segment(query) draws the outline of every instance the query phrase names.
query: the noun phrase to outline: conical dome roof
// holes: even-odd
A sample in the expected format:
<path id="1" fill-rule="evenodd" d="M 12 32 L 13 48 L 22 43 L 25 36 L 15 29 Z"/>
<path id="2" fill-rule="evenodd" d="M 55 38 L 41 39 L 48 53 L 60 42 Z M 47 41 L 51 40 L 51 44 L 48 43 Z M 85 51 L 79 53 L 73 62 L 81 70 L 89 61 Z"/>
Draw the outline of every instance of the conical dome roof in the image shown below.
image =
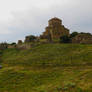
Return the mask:
<path id="1" fill-rule="evenodd" d="M 48 21 L 51 21 L 56 20 L 60 21 L 62 20 L 56 17 L 53 18 Z"/>

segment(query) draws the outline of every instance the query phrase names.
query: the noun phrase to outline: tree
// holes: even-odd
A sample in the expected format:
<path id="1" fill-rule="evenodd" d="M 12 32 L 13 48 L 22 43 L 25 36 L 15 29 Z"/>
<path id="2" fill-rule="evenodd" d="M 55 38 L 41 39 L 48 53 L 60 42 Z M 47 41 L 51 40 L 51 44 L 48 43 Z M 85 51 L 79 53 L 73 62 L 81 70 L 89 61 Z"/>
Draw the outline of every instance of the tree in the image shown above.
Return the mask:
<path id="1" fill-rule="evenodd" d="M 16 43 L 14 42 L 12 43 L 10 44 L 12 45 L 16 45 Z"/>
<path id="2" fill-rule="evenodd" d="M 71 38 L 66 35 L 60 37 L 60 42 L 63 43 L 68 43 L 72 40 L 69 39 Z"/>
<path id="3" fill-rule="evenodd" d="M 70 34 L 70 38 L 72 38 L 76 36 L 77 34 L 78 36 L 78 32 L 74 32 Z"/>
<path id="4" fill-rule="evenodd" d="M 30 37 L 29 35 L 30 41 L 33 41 L 37 38 L 33 35 L 31 35 Z"/>
<path id="5" fill-rule="evenodd" d="M 26 36 L 25 42 L 32 42 L 36 40 L 36 37 L 33 35 L 29 35 L 31 36 Z"/>

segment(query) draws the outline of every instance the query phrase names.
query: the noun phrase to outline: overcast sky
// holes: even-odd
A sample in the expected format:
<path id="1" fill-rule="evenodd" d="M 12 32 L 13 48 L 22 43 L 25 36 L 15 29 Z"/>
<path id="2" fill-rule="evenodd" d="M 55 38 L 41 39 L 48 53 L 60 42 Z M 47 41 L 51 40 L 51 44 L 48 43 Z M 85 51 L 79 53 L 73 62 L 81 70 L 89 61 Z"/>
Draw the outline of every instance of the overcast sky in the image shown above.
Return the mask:
<path id="1" fill-rule="evenodd" d="M 8 41 L 9 42 L 13 42 L 19 40 L 17 39 L 23 40 L 25 36 L 30 35 L 38 35 L 42 33 L 45 29 L 45 28 L 48 24 L 48 21 L 50 18 L 57 17 L 61 19 L 62 19 L 63 23 L 71 32 L 76 31 L 81 32 L 88 32 L 92 33 L 92 0 L 0 0 L 0 42 Z"/>

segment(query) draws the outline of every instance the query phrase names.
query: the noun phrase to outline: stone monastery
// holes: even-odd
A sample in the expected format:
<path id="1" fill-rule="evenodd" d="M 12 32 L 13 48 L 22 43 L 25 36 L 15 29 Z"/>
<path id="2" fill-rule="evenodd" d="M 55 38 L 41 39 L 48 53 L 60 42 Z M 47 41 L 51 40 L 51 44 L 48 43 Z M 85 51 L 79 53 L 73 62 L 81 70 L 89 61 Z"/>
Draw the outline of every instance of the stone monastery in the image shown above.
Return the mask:
<path id="1" fill-rule="evenodd" d="M 53 18 L 48 21 L 48 25 L 45 29 L 45 32 L 43 32 L 42 36 L 46 38 L 51 37 L 52 41 L 54 39 L 57 39 L 64 35 L 68 35 L 69 37 L 69 29 L 65 28 L 63 24 L 62 26 L 62 20 L 59 20 L 61 19 L 54 17 L 56 18 Z"/>

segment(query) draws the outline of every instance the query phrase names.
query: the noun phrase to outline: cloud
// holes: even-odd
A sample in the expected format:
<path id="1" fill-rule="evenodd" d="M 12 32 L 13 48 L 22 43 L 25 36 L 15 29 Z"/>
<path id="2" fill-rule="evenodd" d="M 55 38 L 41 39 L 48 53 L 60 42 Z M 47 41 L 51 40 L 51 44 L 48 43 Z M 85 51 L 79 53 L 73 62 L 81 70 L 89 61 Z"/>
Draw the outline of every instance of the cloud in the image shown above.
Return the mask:
<path id="1" fill-rule="evenodd" d="M 0 1 L 0 12 L 1 10 L 0 17 L 0 41 L 4 41 L 7 40 L 8 42 L 17 41 L 18 39 L 22 39 L 27 35 L 33 34 L 34 35 L 38 35 L 42 33 L 45 29 L 45 28 L 48 24 L 48 19 L 52 18 L 53 17 L 58 17 L 62 19 L 63 20 L 63 24 L 71 30 L 71 32 L 73 31 L 77 31 L 92 32 L 92 7 L 91 9 L 92 0 L 2 0 L 4 1 Z"/>

